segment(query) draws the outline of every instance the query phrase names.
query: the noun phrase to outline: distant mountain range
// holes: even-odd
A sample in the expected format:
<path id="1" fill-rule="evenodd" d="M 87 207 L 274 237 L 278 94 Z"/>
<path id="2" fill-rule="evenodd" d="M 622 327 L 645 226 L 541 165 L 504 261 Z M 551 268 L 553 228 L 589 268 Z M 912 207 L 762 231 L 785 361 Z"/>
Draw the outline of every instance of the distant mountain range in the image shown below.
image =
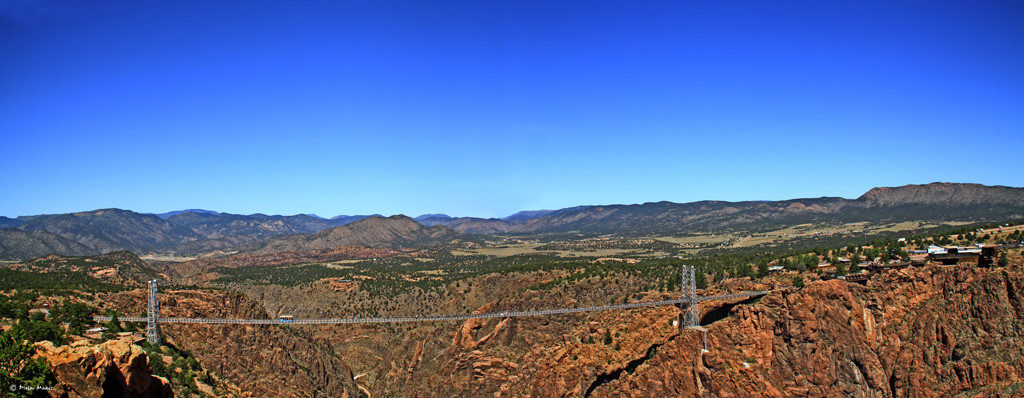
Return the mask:
<path id="1" fill-rule="evenodd" d="M 686 203 L 660 202 L 631 205 L 582 206 L 556 210 L 523 211 L 502 219 L 490 219 L 429 214 L 412 219 L 405 216 L 340 216 L 330 219 L 307 215 L 284 216 L 240 215 L 193 209 L 156 215 L 117 209 L 107 209 L 65 214 L 0 218 L 0 259 L 28 259 L 48 254 L 85 255 L 127 250 L 137 253 L 161 252 L 201 253 L 213 250 L 245 248 L 262 251 L 326 249 L 336 245 L 358 245 L 374 247 L 395 247 L 437 243 L 455 237 L 452 231 L 473 234 L 512 234 L 517 235 L 562 234 L 633 236 L 659 236 L 736 228 L 757 229 L 812 222 L 902 221 L 907 220 L 938 221 L 999 221 L 1024 218 L 1024 188 L 971 184 L 933 183 L 889 188 L 875 188 L 856 199 L 829 197 L 775 201 L 751 201 L 741 202 L 705 201 Z M 337 228 L 351 224 L 351 228 Z"/>
<path id="2" fill-rule="evenodd" d="M 543 210 L 521 211 L 507 217 L 499 219 L 493 218 L 488 219 L 473 217 L 452 217 L 442 214 L 427 214 L 414 219 L 426 226 L 442 225 L 463 232 L 478 234 L 490 234 L 512 232 L 515 226 L 544 217 L 556 216 L 564 213 L 584 210 L 594 206 L 578 206 L 556 210 Z"/>
<path id="3" fill-rule="evenodd" d="M 201 209 L 185 209 L 187 210 L 182 210 L 167 212 L 166 213 L 154 214 L 163 219 L 168 219 L 169 217 L 188 212 L 200 214 L 208 214 L 215 215 L 220 214 L 219 212 Z"/>
<path id="4" fill-rule="evenodd" d="M 25 216 L 14 219 L 4 217 L 0 222 L 9 227 L 0 229 L 0 259 L 29 259 L 49 254 L 88 255 L 127 250 L 137 253 L 170 252 L 197 253 L 252 245 L 274 236 L 309 233 L 344 225 L 370 216 L 342 216 L 330 220 L 308 215 L 282 216 L 269 216 L 261 214 L 241 215 L 203 210 L 187 210 L 158 214 L 146 214 L 120 209 L 102 209 L 93 211 L 51 215 Z"/>
<path id="5" fill-rule="evenodd" d="M 425 214 L 414 218 L 415 221 L 427 226 L 433 226 L 437 225 L 450 226 L 454 224 L 461 224 L 469 222 L 479 222 L 502 221 L 513 223 L 519 223 L 534 218 L 536 218 L 553 213 L 553 210 L 537 210 L 533 211 L 521 211 L 507 217 L 499 219 L 488 219 L 473 217 L 454 217 L 444 214 Z"/>
<path id="6" fill-rule="evenodd" d="M 501 219 L 508 222 L 517 223 L 526 221 L 530 219 L 542 217 L 549 214 L 556 212 L 553 210 L 535 210 L 531 211 L 521 211 L 509 216 Z"/>
<path id="7" fill-rule="evenodd" d="M 372 217 L 385 217 L 380 214 L 374 214 L 372 215 L 354 215 L 350 216 L 346 215 L 341 215 L 333 217 L 330 220 L 337 226 L 345 225 L 350 223 L 356 221 Z"/>
<path id="8" fill-rule="evenodd" d="M 934 183 L 925 185 L 910 185 L 892 188 L 874 188 L 855 200 L 829 197 L 775 201 L 748 201 L 742 202 L 704 201 L 685 203 L 661 202 L 630 205 L 583 206 L 553 211 L 536 217 L 517 220 L 505 219 L 451 218 L 437 223 L 458 231 L 479 234 L 526 234 L 579 233 L 591 235 L 642 236 L 703 232 L 732 228 L 768 228 L 812 222 L 842 223 L 864 221 L 887 221 L 892 222 L 912 220 L 945 221 L 996 221 L 1024 218 L 1024 188 L 950 183 Z"/>

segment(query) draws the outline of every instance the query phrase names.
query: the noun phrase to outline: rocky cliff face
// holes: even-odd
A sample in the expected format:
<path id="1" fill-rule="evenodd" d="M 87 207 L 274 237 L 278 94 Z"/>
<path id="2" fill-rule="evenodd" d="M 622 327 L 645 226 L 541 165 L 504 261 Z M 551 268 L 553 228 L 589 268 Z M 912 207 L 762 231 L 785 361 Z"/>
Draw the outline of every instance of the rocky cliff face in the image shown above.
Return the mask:
<path id="1" fill-rule="evenodd" d="M 989 270 L 967 267 L 909 269 L 882 276 L 863 286 L 836 280 L 811 283 L 806 288 L 769 295 L 756 305 L 734 307 L 730 317 L 708 326 L 710 353 L 699 353 L 700 334 L 689 330 L 666 346 L 632 374 L 619 378 L 594 392 L 593 396 L 711 395 L 716 396 L 792 396 L 933 397 L 958 395 L 1018 396 L 1024 392 L 1021 382 L 1024 375 L 1024 346 L 1021 342 L 1024 276 L 1019 270 Z"/>
<path id="2" fill-rule="evenodd" d="M 708 303 L 701 309 L 708 333 L 709 352 L 702 352 L 702 333 L 691 328 L 680 332 L 670 325 L 679 312 L 669 307 L 540 318 L 527 317 L 508 320 L 471 320 L 452 328 L 454 335 L 444 347 L 431 340 L 408 346 L 404 356 L 392 359 L 389 387 L 378 392 L 409 396 L 530 396 L 537 397 L 704 396 L 727 397 L 764 396 L 857 396 L 862 397 L 1019 396 L 1024 393 L 1023 293 L 1024 273 L 1017 269 L 988 270 L 969 267 L 934 267 L 897 271 L 869 281 L 867 286 L 835 280 L 809 283 L 806 288 L 779 291 L 759 300 L 742 303 Z"/>
<path id="3" fill-rule="evenodd" d="M 83 342 L 57 347 L 48 341 L 38 343 L 38 354 L 49 361 L 54 375 L 58 383 L 50 393 L 54 397 L 104 397 L 108 396 L 127 397 L 173 397 L 172 389 L 167 380 L 151 375 L 151 368 L 146 355 L 142 348 L 125 341 L 111 340 L 98 345 L 89 345 Z"/>

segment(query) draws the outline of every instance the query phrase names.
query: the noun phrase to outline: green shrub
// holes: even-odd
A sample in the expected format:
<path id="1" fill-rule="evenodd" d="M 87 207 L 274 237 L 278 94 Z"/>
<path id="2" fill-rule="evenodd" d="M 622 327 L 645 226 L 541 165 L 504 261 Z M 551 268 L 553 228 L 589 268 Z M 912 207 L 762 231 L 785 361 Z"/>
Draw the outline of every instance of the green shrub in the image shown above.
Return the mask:
<path id="1" fill-rule="evenodd" d="M 30 343 L 41 341 L 50 341 L 55 345 L 60 345 L 65 342 L 63 330 L 53 323 L 39 320 L 21 320 L 11 328 L 10 333 L 17 338 L 26 340 Z"/>
<path id="2" fill-rule="evenodd" d="M 14 333 L 10 332 L 0 332 L 0 385 L 5 386 L 19 385 L 36 386 L 50 386 L 50 365 L 44 358 L 32 358 L 36 350 L 33 344 Z"/>
<path id="3" fill-rule="evenodd" d="M 149 360 L 152 371 L 153 374 L 167 378 L 169 378 L 170 373 L 160 354 L 154 352 L 149 354 Z"/>

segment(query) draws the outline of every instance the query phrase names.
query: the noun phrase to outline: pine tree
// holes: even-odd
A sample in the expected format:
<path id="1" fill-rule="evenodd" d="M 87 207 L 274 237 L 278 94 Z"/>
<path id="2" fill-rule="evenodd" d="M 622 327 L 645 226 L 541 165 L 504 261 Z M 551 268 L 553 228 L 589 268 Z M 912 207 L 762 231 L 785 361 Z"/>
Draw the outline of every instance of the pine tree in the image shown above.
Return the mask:
<path id="1" fill-rule="evenodd" d="M 701 270 L 695 269 L 695 283 L 697 289 L 706 289 L 708 284 L 707 283 L 706 276 Z"/>
<path id="2" fill-rule="evenodd" d="M 106 325 L 108 331 L 112 333 L 119 333 L 123 331 L 121 324 L 116 313 L 112 317 L 110 321 Z"/>
<path id="3" fill-rule="evenodd" d="M 768 262 L 765 260 L 760 260 L 757 264 L 757 277 L 759 278 L 763 278 L 768 275 Z"/>

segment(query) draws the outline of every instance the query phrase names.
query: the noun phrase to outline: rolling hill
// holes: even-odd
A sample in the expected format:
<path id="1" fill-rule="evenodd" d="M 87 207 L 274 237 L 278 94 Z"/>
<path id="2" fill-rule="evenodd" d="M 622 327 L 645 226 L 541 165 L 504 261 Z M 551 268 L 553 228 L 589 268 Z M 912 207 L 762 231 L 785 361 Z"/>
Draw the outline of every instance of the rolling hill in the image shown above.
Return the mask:
<path id="1" fill-rule="evenodd" d="M 159 273 L 138 257 L 129 251 L 116 251 L 100 255 L 90 256 L 72 256 L 50 255 L 19 263 L 3 265 L 3 268 L 20 271 L 46 274 L 50 273 L 77 274 L 108 283 L 130 286 L 144 286 L 145 282 L 159 277 Z"/>
<path id="2" fill-rule="evenodd" d="M 440 245 L 465 236 L 461 233 L 442 226 L 427 227 L 404 215 L 397 215 L 389 217 L 373 217 L 353 222 L 347 225 L 324 230 L 313 234 L 302 234 L 278 237 L 267 240 L 257 251 L 261 253 L 306 250 L 320 250 L 352 245 L 383 248 L 396 248 Z"/>

